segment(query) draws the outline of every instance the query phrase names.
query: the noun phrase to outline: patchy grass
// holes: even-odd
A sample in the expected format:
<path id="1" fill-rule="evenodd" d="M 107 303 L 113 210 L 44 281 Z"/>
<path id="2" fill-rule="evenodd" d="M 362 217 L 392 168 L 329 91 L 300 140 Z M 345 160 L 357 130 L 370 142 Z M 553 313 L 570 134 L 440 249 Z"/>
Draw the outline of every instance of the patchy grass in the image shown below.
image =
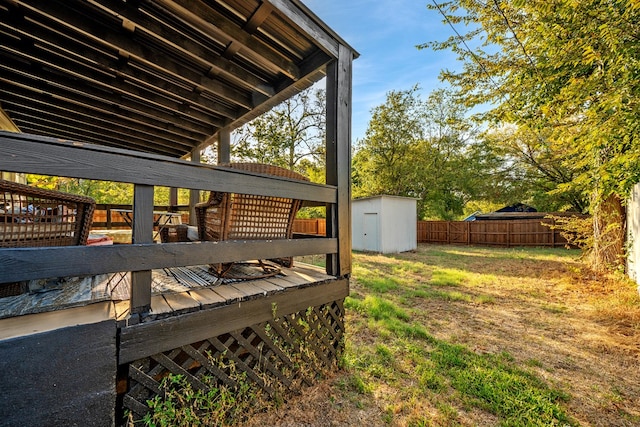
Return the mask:
<path id="1" fill-rule="evenodd" d="M 589 273 L 578 260 L 579 252 L 557 249 L 505 249 L 425 245 L 414 252 L 390 256 L 355 253 L 351 294 L 345 301 L 347 334 L 341 372 L 304 392 L 273 412 L 255 417 L 248 425 L 369 426 L 640 426 L 640 301 L 635 286 L 624 278 L 597 276 Z"/>

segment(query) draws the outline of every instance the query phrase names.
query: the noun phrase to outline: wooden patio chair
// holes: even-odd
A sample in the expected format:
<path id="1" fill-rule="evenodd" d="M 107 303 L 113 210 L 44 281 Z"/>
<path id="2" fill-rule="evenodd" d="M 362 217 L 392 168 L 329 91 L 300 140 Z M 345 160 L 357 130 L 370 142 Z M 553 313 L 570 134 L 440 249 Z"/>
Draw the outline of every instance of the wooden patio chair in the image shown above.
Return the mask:
<path id="1" fill-rule="evenodd" d="M 292 238 L 292 227 L 296 214 L 301 206 L 301 200 L 277 197 L 218 192 L 210 192 L 208 201 L 196 205 L 196 214 L 199 240 L 204 241 L 248 240 L 267 240 L 288 239 Z M 308 181 L 307 178 L 293 171 L 271 165 L 256 163 L 232 163 L 220 165 L 245 171 L 303 181 Z M 264 273 L 260 276 L 242 277 L 242 273 L 235 273 L 233 278 L 252 278 L 272 276 L 280 272 L 279 268 L 261 261 L 256 261 Z M 235 263 L 212 265 L 212 271 L 219 277 L 231 277 L 230 272 Z M 286 267 L 291 267 L 293 263 L 293 257 L 270 260 Z"/>
<path id="2" fill-rule="evenodd" d="M 86 245 L 93 219 L 93 215 L 95 208 L 95 201 L 91 198 L 52 190 L 48 190 L 4 180 L 0 180 L 0 247 L 36 247 Z M 6 283 L 0 285 L 0 297 L 15 295 L 25 292 L 24 283 Z"/>

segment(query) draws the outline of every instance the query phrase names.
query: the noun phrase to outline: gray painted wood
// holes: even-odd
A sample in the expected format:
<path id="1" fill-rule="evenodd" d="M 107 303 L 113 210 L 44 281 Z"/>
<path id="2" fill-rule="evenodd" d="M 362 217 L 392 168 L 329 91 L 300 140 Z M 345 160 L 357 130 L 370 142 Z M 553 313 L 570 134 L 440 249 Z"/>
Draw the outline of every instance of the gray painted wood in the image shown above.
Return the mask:
<path id="1" fill-rule="evenodd" d="M 329 254 L 327 258 L 327 270 L 329 274 L 345 276 L 349 274 L 351 269 L 351 220 L 350 207 L 351 193 L 350 178 L 351 156 L 351 88 L 353 52 L 341 44 L 338 59 L 327 66 L 327 183 L 336 186 L 338 190 L 338 197 L 337 204 L 329 205 L 327 211 L 327 235 L 338 239 L 339 245 L 337 254 Z"/>
<path id="2" fill-rule="evenodd" d="M 264 279 L 260 280 L 257 280 L 252 282 L 255 286 L 261 289 L 268 294 L 269 294 L 280 291 L 284 289 L 283 287 L 276 284 L 268 281 Z"/>
<path id="3" fill-rule="evenodd" d="M 246 297 L 258 295 L 262 294 L 266 296 L 266 291 L 259 287 L 254 284 L 253 281 L 244 281 L 240 282 L 232 283 L 225 286 L 230 286 L 236 289 L 240 292 Z"/>
<path id="4" fill-rule="evenodd" d="M 202 308 L 206 308 L 215 305 L 219 305 L 226 302 L 226 299 L 216 293 L 212 289 L 204 288 L 202 289 L 194 289 L 188 291 L 192 298 L 198 302 Z"/>
<path id="5" fill-rule="evenodd" d="M 308 15 L 301 12 L 299 8 L 294 6 L 292 2 L 281 0 L 270 0 L 270 3 L 274 5 L 279 11 L 287 16 L 303 28 L 304 31 L 312 35 L 317 42 L 321 43 L 322 47 L 330 54 L 335 57 L 338 55 L 338 44 L 336 40 L 332 38 L 330 38 L 326 32 L 327 28 L 323 28 Z M 304 9 L 308 12 L 308 9 Z"/>
<path id="6" fill-rule="evenodd" d="M 218 163 L 228 163 L 231 161 L 230 150 L 231 140 L 230 136 L 231 132 L 228 128 L 225 128 L 220 130 L 218 134 L 217 147 Z"/>
<path id="7" fill-rule="evenodd" d="M 231 286 L 222 285 L 212 289 L 216 293 L 222 297 L 228 302 L 233 302 L 241 300 L 246 296 L 246 294 Z"/>
<path id="8" fill-rule="evenodd" d="M 0 381 L 2 385 L 0 396 L 0 425 L 5 426 L 115 426 L 117 353 L 116 348 L 116 328 L 115 319 L 100 322 L 67 327 L 46 332 L 0 341 Z"/>
<path id="9" fill-rule="evenodd" d="M 163 156 L 148 154 L 136 151 L 65 141 L 44 137 L 0 131 L 0 170 L 12 172 L 34 173 L 57 176 L 133 183 L 138 184 L 253 194 L 258 194 L 329 203 L 336 202 L 337 194 L 335 187 L 300 181 L 294 181 L 283 178 L 270 178 L 235 169 L 199 164 Z"/>
<path id="10" fill-rule="evenodd" d="M 267 259 L 272 257 L 297 256 L 337 252 L 337 239 L 320 239 L 314 238 L 271 241 L 236 241 L 214 242 L 159 244 L 123 245 L 87 247 L 13 248 L 0 249 L 0 283 L 55 277 L 91 275 L 124 271 L 139 271 L 167 267 L 221 263 L 245 260 L 248 253 L 254 258 Z"/>
<path id="11" fill-rule="evenodd" d="M 249 300 L 151 322 L 126 327 L 121 330 L 119 364 L 125 363 L 191 343 L 272 319 L 275 311 L 277 315 L 290 314 L 310 307 L 345 298 L 348 294 L 348 279 L 338 279 L 325 284 L 297 289 L 291 289 L 268 297 Z"/>
<path id="12" fill-rule="evenodd" d="M 200 191 L 196 189 L 191 189 L 189 193 L 189 224 L 192 226 L 197 226 L 197 222 L 196 211 L 195 207 L 200 201 Z M 198 147 L 192 148 L 190 161 L 195 164 L 199 164 L 201 160 L 200 150 Z"/>
<path id="13" fill-rule="evenodd" d="M 153 241 L 153 205 L 154 187 L 152 186 L 136 184 L 134 188 L 133 222 L 132 225 L 132 240 L 134 244 L 151 244 Z M 131 308 L 131 313 L 141 313 L 149 311 L 151 307 L 151 291 L 152 273 L 150 268 L 149 270 L 135 271 L 131 273 L 131 292 L 130 296 Z"/>

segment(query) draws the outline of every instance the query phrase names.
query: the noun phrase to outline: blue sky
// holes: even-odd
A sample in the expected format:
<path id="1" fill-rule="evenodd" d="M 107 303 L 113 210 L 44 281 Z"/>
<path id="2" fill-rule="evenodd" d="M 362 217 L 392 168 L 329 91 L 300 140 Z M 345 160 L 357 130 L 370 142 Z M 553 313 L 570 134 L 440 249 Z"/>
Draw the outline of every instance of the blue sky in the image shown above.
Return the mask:
<path id="1" fill-rule="evenodd" d="M 426 50 L 418 50 L 416 46 L 430 41 L 446 39 L 453 31 L 442 22 L 442 17 L 437 12 L 426 9 L 427 0 L 302 0 L 314 13 L 356 50 L 361 56 L 354 62 L 353 77 L 353 101 L 352 140 L 354 144 L 364 136 L 373 108 L 384 103 L 388 92 L 392 90 L 406 90 L 419 83 L 424 99 L 435 88 L 445 86 L 437 79 L 442 68 L 456 69 L 460 66 L 451 52 Z"/>

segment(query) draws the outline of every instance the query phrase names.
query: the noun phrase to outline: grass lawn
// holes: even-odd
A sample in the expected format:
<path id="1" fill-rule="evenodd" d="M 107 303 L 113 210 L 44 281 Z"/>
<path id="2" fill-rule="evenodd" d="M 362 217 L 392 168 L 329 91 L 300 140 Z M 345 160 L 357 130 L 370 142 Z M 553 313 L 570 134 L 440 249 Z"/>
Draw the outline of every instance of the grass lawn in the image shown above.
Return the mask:
<path id="1" fill-rule="evenodd" d="M 634 285 L 621 277 L 603 277 L 590 274 L 578 260 L 579 252 L 560 249 L 505 249 L 453 246 L 422 245 L 414 252 L 388 256 L 354 253 L 350 297 L 345 301 L 347 336 L 341 371 L 267 413 L 253 417 L 246 425 L 373 426 L 640 426 L 640 299 Z"/>

